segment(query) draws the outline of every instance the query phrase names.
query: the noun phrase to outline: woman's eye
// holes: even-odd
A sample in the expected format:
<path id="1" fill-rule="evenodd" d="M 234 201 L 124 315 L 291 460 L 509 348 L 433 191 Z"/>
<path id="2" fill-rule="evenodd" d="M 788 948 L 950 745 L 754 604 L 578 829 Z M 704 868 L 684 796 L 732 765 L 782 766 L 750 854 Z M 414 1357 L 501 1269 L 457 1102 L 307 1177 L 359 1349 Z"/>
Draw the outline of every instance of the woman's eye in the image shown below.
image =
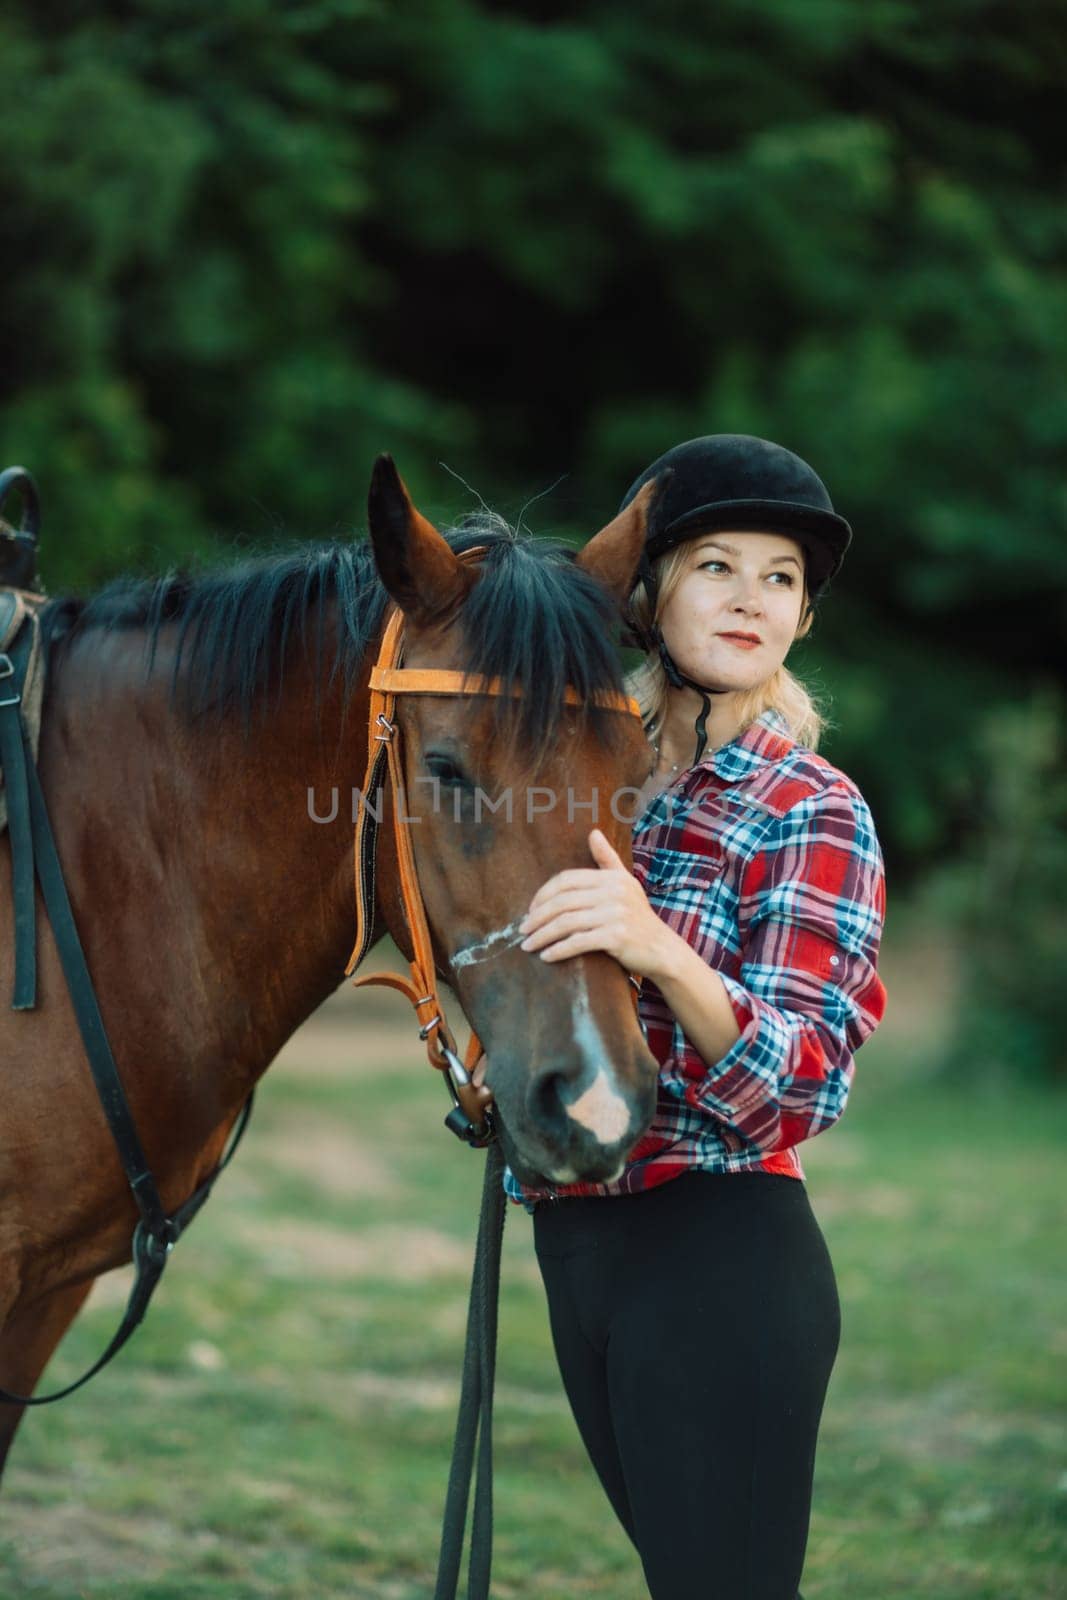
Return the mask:
<path id="1" fill-rule="evenodd" d="M 719 567 L 727 571 L 731 570 L 728 564 L 720 560 L 712 558 L 699 564 L 700 568 L 709 567 Z M 771 574 L 772 577 L 778 577 L 785 580 L 784 586 L 790 587 L 794 586 L 795 580 L 792 574 L 782 571 L 778 571 Z"/>

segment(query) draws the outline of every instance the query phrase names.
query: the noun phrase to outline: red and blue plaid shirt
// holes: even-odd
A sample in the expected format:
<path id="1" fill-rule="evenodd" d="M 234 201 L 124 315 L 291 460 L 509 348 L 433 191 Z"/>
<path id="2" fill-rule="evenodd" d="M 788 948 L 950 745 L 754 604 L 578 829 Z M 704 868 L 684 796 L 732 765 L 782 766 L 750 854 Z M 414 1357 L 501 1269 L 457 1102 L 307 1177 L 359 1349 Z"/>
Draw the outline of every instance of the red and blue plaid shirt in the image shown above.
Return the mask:
<path id="1" fill-rule="evenodd" d="M 617 1181 L 529 1188 L 505 1167 L 504 1186 L 508 1196 L 532 1211 L 539 1200 L 577 1195 L 612 1195 L 648 1189 L 690 1170 L 755 1171 L 805 1178 L 796 1146 L 834 1124 L 845 1110 L 857 1050 L 885 1014 L 886 992 L 875 968 L 885 915 L 884 863 L 870 810 L 854 782 L 818 754 L 792 740 L 785 718 L 769 708 L 733 740 L 709 754 L 653 799 L 632 830 L 634 870 L 656 912 L 718 971 L 729 994 L 741 1035 L 722 1058 L 712 1064 L 700 1057 L 651 980 L 642 983 L 638 1016 L 650 1049 L 660 1064 L 656 1113 L 651 1127 L 633 1148 Z"/>

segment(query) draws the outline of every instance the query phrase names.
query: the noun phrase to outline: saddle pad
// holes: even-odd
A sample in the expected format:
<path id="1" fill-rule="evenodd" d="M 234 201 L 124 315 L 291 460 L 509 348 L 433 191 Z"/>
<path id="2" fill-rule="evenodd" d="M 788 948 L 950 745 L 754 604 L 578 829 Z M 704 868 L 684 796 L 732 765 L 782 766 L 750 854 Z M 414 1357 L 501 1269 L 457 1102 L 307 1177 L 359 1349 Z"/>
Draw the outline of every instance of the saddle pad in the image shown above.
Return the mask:
<path id="1" fill-rule="evenodd" d="M 25 607 L 26 619 L 23 625 L 32 629 L 33 638 L 22 696 L 22 713 L 34 759 L 36 762 L 39 744 L 44 681 L 44 666 L 40 638 L 38 611 L 45 602 L 45 597 L 22 591 L 17 591 Z M 7 811 L 2 772 L 0 774 L 0 834 L 7 828 Z"/>

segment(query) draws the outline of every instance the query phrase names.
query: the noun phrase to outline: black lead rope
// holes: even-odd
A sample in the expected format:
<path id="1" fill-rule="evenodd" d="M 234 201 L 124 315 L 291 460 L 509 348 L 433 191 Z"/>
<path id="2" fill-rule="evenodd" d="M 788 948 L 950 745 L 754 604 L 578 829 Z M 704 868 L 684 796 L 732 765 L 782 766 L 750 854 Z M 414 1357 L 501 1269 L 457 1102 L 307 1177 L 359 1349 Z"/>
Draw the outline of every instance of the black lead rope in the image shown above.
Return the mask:
<path id="1" fill-rule="evenodd" d="M 477 1434 L 478 1438 L 477 1478 L 468 1570 L 468 1600 L 488 1600 L 492 1549 L 492 1409 L 496 1351 L 501 1249 L 507 1202 L 503 1187 L 504 1156 L 498 1139 L 488 1145 L 474 1267 L 472 1275 L 459 1409 L 443 1522 L 441 1550 L 433 1600 L 456 1600 Z"/>
<path id="2" fill-rule="evenodd" d="M 470 1123 L 457 1104 L 444 1125 L 487 1153 L 469 1304 L 460 1399 L 446 1499 L 434 1600 L 456 1600 L 477 1442 L 477 1476 L 468 1573 L 468 1600 L 488 1600 L 492 1550 L 492 1446 L 491 1429 L 502 1238 L 507 1204 L 503 1186 L 504 1158 L 497 1138 L 493 1135 L 485 1146 L 470 1139 Z M 360 965 L 370 941 L 374 912 L 377 817 L 369 803 L 385 770 L 386 746 L 381 742 L 371 775 L 359 832 L 360 893 L 363 900 L 364 946 L 354 953 L 347 970 L 351 972 Z M 445 1074 L 451 1093 L 456 1098 L 450 1074 Z"/>
<path id="3" fill-rule="evenodd" d="M 254 1096 L 250 1095 L 236 1122 L 227 1152 L 212 1174 L 172 1216 L 167 1215 L 145 1157 L 104 1026 L 68 896 L 43 793 L 16 699 L 7 709 L 18 721 L 22 757 L 20 779 L 24 776 L 29 803 L 34 863 L 92 1076 L 141 1218 L 133 1234 L 132 1253 L 136 1275 L 122 1324 L 101 1358 L 78 1380 L 55 1394 L 37 1397 L 23 1396 L 0 1389 L 0 1403 L 27 1405 L 49 1404 L 77 1390 L 116 1355 L 142 1320 L 175 1243 L 209 1195 L 217 1177 L 232 1158 L 249 1119 Z M 5 771 L 12 771 L 6 742 L 3 751 Z"/>

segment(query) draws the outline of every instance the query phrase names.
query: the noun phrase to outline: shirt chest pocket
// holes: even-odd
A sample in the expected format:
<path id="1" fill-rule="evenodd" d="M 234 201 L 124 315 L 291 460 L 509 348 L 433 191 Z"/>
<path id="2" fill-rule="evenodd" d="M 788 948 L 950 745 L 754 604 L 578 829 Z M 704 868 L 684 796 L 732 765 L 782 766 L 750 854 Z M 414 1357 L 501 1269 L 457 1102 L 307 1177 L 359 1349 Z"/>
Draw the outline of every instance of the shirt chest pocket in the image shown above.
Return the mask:
<path id="1" fill-rule="evenodd" d="M 715 935 L 716 911 L 720 909 L 723 887 L 724 859 L 720 856 L 706 856 L 671 859 L 662 853 L 633 846 L 634 870 L 651 905 L 658 915 L 707 960 L 718 943 Z"/>

